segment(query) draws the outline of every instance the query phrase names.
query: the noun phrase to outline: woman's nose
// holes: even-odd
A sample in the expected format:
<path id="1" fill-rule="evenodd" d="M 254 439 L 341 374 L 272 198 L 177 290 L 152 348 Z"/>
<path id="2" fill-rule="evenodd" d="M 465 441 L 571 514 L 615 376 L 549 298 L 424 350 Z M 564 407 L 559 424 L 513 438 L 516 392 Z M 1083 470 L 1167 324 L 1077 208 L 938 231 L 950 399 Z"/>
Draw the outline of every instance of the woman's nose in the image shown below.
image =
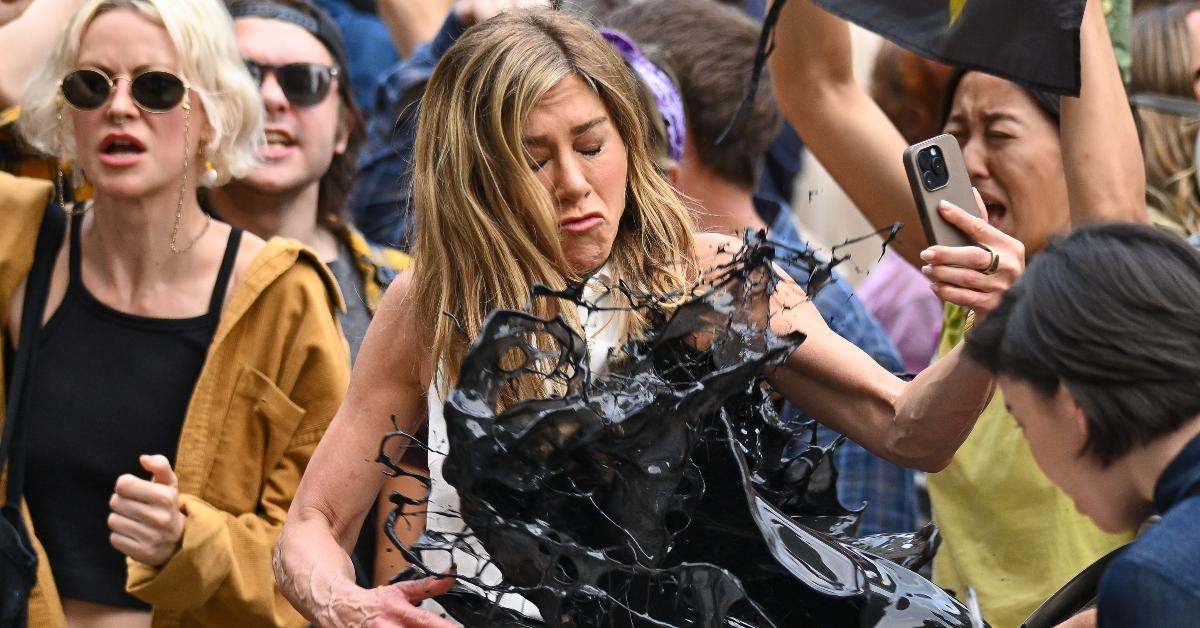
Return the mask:
<path id="1" fill-rule="evenodd" d="M 273 71 L 264 71 L 262 81 L 260 87 L 260 94 L 267 111 L 281 111 L 287 108 L 289 103 Z"/>
<path id="2" fill-rule="evenodd" d="M 558 159 L 559 166 L 556 173 L 555 187 L 556 197 L 561 205 L 571 205 L 586 197 L 590 191 L 590 185 L 576 156 L 572 153 L 571 156 Z"/>
<path id="3" fill-rule="evenodd" d="M 131 85 L 130 81 L 122 79 L 114 80 L 113 90 L 113 94 L 108 105 L 108 111 L 110 118 L 130 119 L 138 114 L 138 107 L 131 94 Z"/>
<path id="4" fill-rule="evenodd" d="M 978 180 L 987 178 L 989 174 L 987 166 L 987 149 L 982 140 L 976 139 L 968 139 L 962 146 L 962 152 L 967 173 L 973 182 Z"/>

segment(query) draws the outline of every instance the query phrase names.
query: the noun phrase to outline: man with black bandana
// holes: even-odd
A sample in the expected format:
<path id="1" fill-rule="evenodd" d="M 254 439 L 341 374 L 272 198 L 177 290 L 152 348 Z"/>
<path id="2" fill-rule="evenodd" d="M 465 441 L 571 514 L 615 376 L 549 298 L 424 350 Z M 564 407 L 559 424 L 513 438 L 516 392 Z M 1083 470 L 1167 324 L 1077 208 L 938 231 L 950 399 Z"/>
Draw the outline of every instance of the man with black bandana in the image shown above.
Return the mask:
<path id="1" fill-rule="evenodd" d="M 312 247 L 332 271 L 342 291 L 345 307 L 339 318 L 353 362 L 376 307 L 394 275 L 411 264 L 409 256 L 394 249 L 370 244 L 348 219 L 345 202 L 355 173 L 354 158 L 363 140 L 362 117 L 349 85 L 342 36 L 328 16 L 307 0 L 246 0 L 229 3 L 239 49 L 259 87 L 266 111 L 266 144 L 260 155 L 264 163 L 248 176 L 207 192 L 208 208 L 225 220 L 265 238 L 278 235 L 294 238 Z M 353 555 L 359 581 L 369 585 L 374 576 L 375 533 L 363 533 Z M 375 516 L 367 516 L 365 530 L 373 530 Z"/>

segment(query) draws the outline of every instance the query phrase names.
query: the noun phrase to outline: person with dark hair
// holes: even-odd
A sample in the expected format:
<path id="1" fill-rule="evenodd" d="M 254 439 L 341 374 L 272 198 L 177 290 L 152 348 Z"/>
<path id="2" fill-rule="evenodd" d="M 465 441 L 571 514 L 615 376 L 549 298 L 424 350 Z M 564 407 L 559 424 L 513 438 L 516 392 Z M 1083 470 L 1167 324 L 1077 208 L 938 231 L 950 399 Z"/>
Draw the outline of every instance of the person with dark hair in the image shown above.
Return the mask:
<path id="1" fill-rule="evenodd" d="M 347 308 L 340 318 L 353 359 L 386 286 L 398 271 L 411 265 L 408 256 L 393 249 L 369 244 L 349 218 L 345 202 L 355 175 L 355 156 L 364 139 L 362 117 L 346 77 L 345 55 L 341 35 L 329 17 L 308 0 L 238 0 L 228 3 L 240 52 L 257 83 L 266 109 L 265 128 L 267 144 L 259 154 L 262 164 L 247 175 L 208 192 L 207 203 L 215 214 L 264 238 L 279 235 L 294 238 L 312 247 L 333 272 L 341 287 Z"/>
<path id="2" fill-rule="evenodd" d="M 1148 222 L 1144 205 L 1144 170 L 1138 140 L 1103 14 L 1111 4 L 1087 0 L 1080 29 L 1081 98 L 1056 98 L 979 71 L 958 72 L 947 88 L 946 131 L 961 145 L 968 175 L 985 203 L 988 222 L 1023 243 L 1026 252 L 1037 255 L 1051 236 L 1089 222 L 1124 221 Z M 966 599 L 975 591 L 986 620 L 997 626 L 1017 626 L 1045 599 L 1086 566 L 1131 537 L 1104 533 L 1072 508 L 1068 499 L 1039 471 L 997 392 L 948 469 L 927 476 L 934 518 L 944 536 L 932 570 L 934 582 Z M 933 269 L 920 251 L 926 244 L 901 158 L 907 142 L 854 78 L 848 24 L 804 0 L 789 0 L 782 10 L 769 64 L 774 75 L 789 78 L 772 84 L 782 111 L 798 130 L 810 149 L 875 227 L 906 223 L 895 249 L 931 281 L 931 290 L 943 300 L 962 296 L 944 283 L 958 273 Z M 959 343 L 969 322 L 968 308 L 947 306 L 938 355 L 944 356 Z"/>
<path id="3" fill-rule="evenodd" d="M 297 239 L 314 249 L 336 277 L 345 306 L 339 317 L 353 364 L 372 317 L 388 284 L 400 271 L 411 266 L 411 259 L 400 251 L 368 242 L 349 217 L 345 203 L 356 171 L 355 158 L 364 139 L 363 120 L 346 74 L 346 58 L 340 31 L 327 14 L 309 0 L 235 0 L 228 3 L 239 50 L 258 86 L 265 109 L 266 145 L 260 154 L 263 163 L 248 174 L 208 193 L 208 206 L 215 214 L 262 237 L 283 236 Z M 376 518 L 368 517 L 352 557 L 359 582 L 367 585 L 374 580 Z"/>
<path id="4" fill-rule="evenodd" d="M 611 14 L 604 23 L 630 36 L 668 69 L 678 85 L 686 123 L 681 157 L 668 172 L 702 230 L 738 235 L 746 229 L 768 230 L 771 239 L 802 251 L 809 248 L 784 201 L 755 193 L 766 153 L 782 122 L 776 103 L 769 96 L 770 77 L 764 76 L 751 111 L 737 122 L 727 137 L 718 144 L 718 139 L 736 113 L 745 91 L 745 81 L 752 71 L 760 26 L 735 8 L 704 0 L 661 0 L 630 5 Z M 859 532 L 863 534 L 916 530 L 917 512 L 913 472 L 884 461 L 853 442 L 846 442 L 837 451 L 839 495 L 850 505 L 868 502 Z M 837 277 L 813 296 L 816 306 L 831 329 L 866 352 L 888 371 L 897 373 L 905 370 L 893 345 L 847 284 Z M 815 268 L 799 261 L 784 266 L 799 284 L 806 285 Z M 782 417 L 794 423 L 807 418 L 788 403 Z M 821 426 L 817 440 L 824 445 L 833 441 L 838 433 Z"/>
<path id="5" fill-rule="evenodd" d="M 1200 234 L 1200 187 L 1196 175 L 1196 143 L 1200 122 L 1200 83 L 1195 75 L 1200 65 L 1200 2 L 1178 2 L 1169 5 L 1149 8 L 1139 13 L 1133 20 L 1131 41 L 1134 54 L 1130 87 L 1131 101 L 1134 105 L 1146 164 L 1147 192 L 1146 203 L 1155 223 L 1180 236 Z"/>
<path id="6" fill-rule="evenodd" d="M 1194 624 L 1200 614 L 1200 542 L 1200 387 L 1200 308 L 1200 253 L 1177 238 L 1145 225 L 1111 224 L 1083 228 L 1047 245 L 994 312 L 967 335 L 966 354 L 998 374 L 1008 404 L 1040 468 L 1102 529 L 1111 532 L 1135 530 L 1153 513 L 1163 518 L 1108 564 L 1100 583 L 1098 611 L 1099 625 L 1131 628 Z"/>

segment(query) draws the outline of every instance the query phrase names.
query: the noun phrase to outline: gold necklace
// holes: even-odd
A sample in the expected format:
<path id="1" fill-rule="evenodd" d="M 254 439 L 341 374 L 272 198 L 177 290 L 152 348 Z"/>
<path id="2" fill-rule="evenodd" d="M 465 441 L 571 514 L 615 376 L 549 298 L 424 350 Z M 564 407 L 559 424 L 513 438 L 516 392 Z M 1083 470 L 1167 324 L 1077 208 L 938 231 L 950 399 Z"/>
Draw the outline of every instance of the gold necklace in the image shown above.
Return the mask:
<path id="1" fill-rule="evenodd" d="M 212 223 L 212 219 L 210 214 L 204 213 L 206 221 L 199 233 L 194 237 L 190 241 L 183 249 L 176 249 L 176 236 L 178 229 L 177 227 L 173 232 L 170 244 L 172 253 L 177 254 L 185 253 L 191 250 L 201 238 L 205 235 Z"/>

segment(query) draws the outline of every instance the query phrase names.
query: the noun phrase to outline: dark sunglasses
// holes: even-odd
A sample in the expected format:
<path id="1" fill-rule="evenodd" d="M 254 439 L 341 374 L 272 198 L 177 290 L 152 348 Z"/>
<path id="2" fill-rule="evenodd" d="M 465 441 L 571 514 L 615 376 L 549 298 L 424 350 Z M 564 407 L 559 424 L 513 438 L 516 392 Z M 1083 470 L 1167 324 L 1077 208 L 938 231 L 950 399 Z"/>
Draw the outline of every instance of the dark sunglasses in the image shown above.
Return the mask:
<path id="1" fill-rule="evenodd" d="M 184 101 L 190 88 L 185 80 L 170 72 L 163 70 L 147 70 L 131 78 L 127 76 L 110 77 L 102 71 L 92 68 L 81 68 L 66 75 L 60 83 L 60 90 L 64 99 L 75 108 L 83 110 L 93 110 L 107 103 L 115 89 L 116 81 L 123 79 L 130 81 L 130 94 L 138 107 L 148 112 L 160 113 L 170 110 Z"/>
<path id="2" fill-rule="evenodd" d="M 280 66 L 263 64 L 247 60 L 245 64 L 251 76 L 260 88 L 267 72 L 273 72 L 284 95 L 293 106 L 308 107 L 316 105 L 323 101 L 330 92 L 333 80 L 338 77 L 339 73 L 337 68 L 314 63 L 292 63 Z"/>

